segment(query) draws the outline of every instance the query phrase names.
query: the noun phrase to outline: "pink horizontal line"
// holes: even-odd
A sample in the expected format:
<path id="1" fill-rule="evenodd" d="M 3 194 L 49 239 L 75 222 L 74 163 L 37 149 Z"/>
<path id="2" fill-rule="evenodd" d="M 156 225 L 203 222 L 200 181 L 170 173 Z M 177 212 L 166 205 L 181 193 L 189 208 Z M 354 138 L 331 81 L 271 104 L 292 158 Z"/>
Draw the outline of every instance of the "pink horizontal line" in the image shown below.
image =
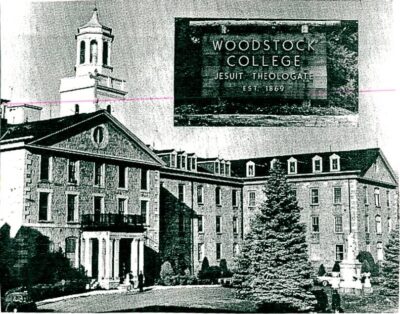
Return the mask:
<path id="1" fill-rule="evenodd" d="M 62 101 L 58 100 L 48 101 L 39 101 L 17 102 L 8 102 L 7 104 L 8 106 L 29 105 L 51 104 L 70 103 L 92 103 L 97 100 L 91 99 L 72 100 Z M 175 98 L 171 96 L 162 96 L 160 97 L 147 97 L 125 98 L 99 99 L 96 101 L 100 102 L 119 102 L 138 101 L 142 101 L 165 100 L 172 100 Z M 363 93 L 372 93 L 393 92 L 398 91 L 394 88 L 391 89 L 363 89 L 358 92 Z"/>

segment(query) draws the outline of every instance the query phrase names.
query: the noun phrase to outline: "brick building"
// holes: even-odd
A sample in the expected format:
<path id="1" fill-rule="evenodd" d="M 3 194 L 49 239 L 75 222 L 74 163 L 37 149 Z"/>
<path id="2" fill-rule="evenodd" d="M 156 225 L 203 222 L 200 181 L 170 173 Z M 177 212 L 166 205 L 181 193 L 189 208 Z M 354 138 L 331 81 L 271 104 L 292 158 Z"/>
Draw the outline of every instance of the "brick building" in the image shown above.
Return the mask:
<path id="1" fill-rule="evenodd" d="M 117 286 L 120 277 L 131 271 L 136 277 L 142 270 L 149 283 L 159 272 L 160 263 L 169 259 L 176 270 L 190 269 L 193 274 L 197 273 L 205 256 L 213 266 L 225 258 L 229 267 L 240 250 L 241 241 L 248 230 L 251 216 L 265 197 L 263 189 L 269 171 L 278 160 L 287 167 L 288 177 L 302 209 L 302 219 L 307 225 L 307 236 L 311 261 L 317 266 L 322 263 L 329 266 L 346 256 L 346 239 L 351 231 L 355 234 L 357 251 L 370 251 L 376 260 L 381 260 L 390 229 L 398 222 L 397 180 L 380 149 L 370 149 L 235 160 L 226 160 L 219 158 L 202 158 L 193 153 L 171 149 L 161 150 L 151 149 L 127 129 L 115 116 L 124 119 L 122 106 L 106 100 L 125 96 L 124 81 L 111 77 L 110 50 L 113 39 L 111 29 L 100 24 L 95 10 L 90 21 L 78 30 L 76 76 L 61 80 L 61 117 L 49 120 L 40 120 L 40 107 L 3 105 L 0 139 L 0 227 L 7 222 L 14 237 L 22 227 L 31 229 L 49 238 L 51 250 L 61 249 L 76 267 L 82 265 L 89 276 L 96 279 L 106 288 Z"/>

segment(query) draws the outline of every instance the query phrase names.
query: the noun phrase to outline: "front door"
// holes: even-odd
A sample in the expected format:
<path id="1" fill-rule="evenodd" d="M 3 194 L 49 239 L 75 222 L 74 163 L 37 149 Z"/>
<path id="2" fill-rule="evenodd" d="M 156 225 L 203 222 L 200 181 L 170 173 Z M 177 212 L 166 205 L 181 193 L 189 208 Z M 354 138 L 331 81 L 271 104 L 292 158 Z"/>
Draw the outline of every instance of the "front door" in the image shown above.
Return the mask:
<path id="1" fill-rule="evenodd" d="M 92 259 L 91 257 L 92 265 L 92 278 L 97 278 L 98 276 L 98 263 L 99 247 L 99 243 L 98 239 L 92 239 Z"/>

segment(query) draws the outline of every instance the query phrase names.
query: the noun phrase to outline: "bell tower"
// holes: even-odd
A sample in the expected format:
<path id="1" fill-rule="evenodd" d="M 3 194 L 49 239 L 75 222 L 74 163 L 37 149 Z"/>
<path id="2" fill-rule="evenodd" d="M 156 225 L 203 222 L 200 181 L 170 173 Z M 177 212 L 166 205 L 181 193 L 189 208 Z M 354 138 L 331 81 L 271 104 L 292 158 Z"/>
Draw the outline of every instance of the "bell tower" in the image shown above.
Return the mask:
<path id="1" fill-rule="evenodd" d="M 113 68 L 111 65 L 111 49 L 114 38 L 112 33 L 112 29 L 101 24 L 99 20 L 98 8 L 94 8 L 92 15 L 89 21 L 78 29 L 76 36 L 76 53 L 75 76 L 61 79 L 60 92 L 60 116 L 65 116 L 80 113 L 87 113 L 106 108 L 109 112 L 113 112 L 127 93 L 125 90 L 125 81 L 111 76 L 113 72 Z"/>

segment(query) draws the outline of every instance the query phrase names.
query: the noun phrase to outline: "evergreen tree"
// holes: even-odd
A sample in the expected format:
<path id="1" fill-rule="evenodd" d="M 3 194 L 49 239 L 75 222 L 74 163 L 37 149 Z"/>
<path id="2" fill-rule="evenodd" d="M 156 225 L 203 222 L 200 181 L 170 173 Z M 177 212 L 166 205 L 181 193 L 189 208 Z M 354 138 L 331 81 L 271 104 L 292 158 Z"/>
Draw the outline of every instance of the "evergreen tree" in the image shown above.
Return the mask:
<path id="1" fill-rule="evenodd" d="M 322 276 L 326 274 L 326 272 L 325 268 L 323 264 L 322 263 L 319 267 L 318 274 L 318 276 Z"/>
<path id="2" fill-rule="evenodd" d="M 264 190 L 266 199 L 259 209 L 255 211 L 250 223 L 251 229 L 245 238 L 241 255 L 238 257 L 234 282 L 240 283 L 237 296 L 255 301 L 261 311 L 288 312 L 312 311 L 316 305 L 316 299 L 311 292 L 312 282 L 312 267 L 308 260 L 305 225 L 300 222 L 300 209 L 291 187 L 287 182 L 284 171 L 279 163 L 271 171 Z"/>
<path id="3" fill-rule="evenodd" d="M 388 295 L 399 295 L 399 252 L 399 225 L 397 225 L 395 229 L 390 232 L 389 241 L 385 247 L 384 251 L 385 251 L 382 273 L 384 278 L 384 282 L 383 285 L 384 289 L 384 293 Z"/>

